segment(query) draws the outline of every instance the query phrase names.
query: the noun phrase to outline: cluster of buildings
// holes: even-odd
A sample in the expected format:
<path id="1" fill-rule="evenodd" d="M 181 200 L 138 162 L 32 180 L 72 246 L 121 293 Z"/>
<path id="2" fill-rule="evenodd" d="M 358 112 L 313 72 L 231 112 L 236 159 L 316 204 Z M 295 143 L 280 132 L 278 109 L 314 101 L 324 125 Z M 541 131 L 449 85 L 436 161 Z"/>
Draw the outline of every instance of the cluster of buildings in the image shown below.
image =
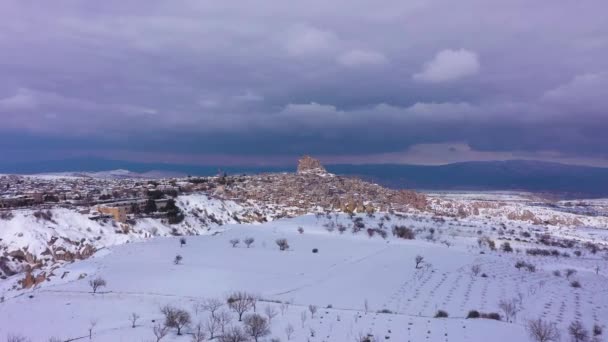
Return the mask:
<path id="1" fill-rule="evenodd" d="M 148 201 L 153 200 L 155 209 L 162 210 L 169 198 L 176 197 L 179 193 L 208 190 L 209 182 L 196 178 L 191 182 L 186 179 L 159 179 L 151 180 L 122 178 L 118 179 L 106 179 L 90 177 L 0 175 L 0 210 L 31 209 L 41 209 L 59 206 L 77 209 L 82 212 L 90 212 L 90 219 L 99 219 L 107 217 L 111 217 L 120 222 L 125 222 L 129 215 L 145 213 Z"/>

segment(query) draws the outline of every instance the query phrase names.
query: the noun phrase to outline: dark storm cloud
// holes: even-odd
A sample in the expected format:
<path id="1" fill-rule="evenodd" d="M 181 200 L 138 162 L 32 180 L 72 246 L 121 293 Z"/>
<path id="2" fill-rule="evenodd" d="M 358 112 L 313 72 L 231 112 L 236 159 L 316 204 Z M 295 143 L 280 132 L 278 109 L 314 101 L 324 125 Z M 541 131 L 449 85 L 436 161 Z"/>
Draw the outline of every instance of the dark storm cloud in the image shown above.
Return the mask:
<path id="1" fill-rule="evenodd" d="M 39 156 L 69 150 L 159 152 L 180 154 L 291 155 L 305 153 L 366 158 L 371 155 L 401 152 L 424 144 L 465 144 L 477 151 L 501 154 L 507 152 L 544 153 L 602 159 L 608 158 L 606 131 L 608 127 L 608 23 L 603 16 L 608 7 L 603 1 L 568 2 L 507 0 L 489 2 L 480 0 L 450 1 L 309 1 L 303 4 L 280 1 L 241 2 L 161 1 L 122 1 L 86 2 L 62 0 L 46 6 L 34 1 L 7 0 L 0 4 L 0 134 L 0 152 L 9 158 L 23 152 Z"/>

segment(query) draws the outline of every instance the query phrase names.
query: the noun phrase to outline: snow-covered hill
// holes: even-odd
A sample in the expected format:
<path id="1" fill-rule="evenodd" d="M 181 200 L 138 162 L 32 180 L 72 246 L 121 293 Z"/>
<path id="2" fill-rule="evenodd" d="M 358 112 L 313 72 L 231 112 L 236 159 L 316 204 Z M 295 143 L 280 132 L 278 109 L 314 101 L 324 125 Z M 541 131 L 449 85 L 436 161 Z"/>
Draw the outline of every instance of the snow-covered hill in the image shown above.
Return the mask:
<path id="1" fill-rule="evenodd" d="M 550 247 L 538 244 L 533 236 L 551 233 L 551 229 L 524 224 L 500 226 L 491 221 L 460 219 L 443 220 L 429 215 L 377 214 L 373 216 L 311 215 L 254 225 L 230 223 L 218 234 L 189 237 L 183 247 L 178 237 L 157 239 L 108 247 L 86 260 L 64 265 L 53 271 L 62 276 L 28 290 L 11 290 L 16 276 L 0 283 L 5 299 L 0 305 L 0 335 L 15 334 L 31 337 L 34 341 L 47 341 L 51 335 L 65 340 L 89 335 L 91 326 L 93 341 L 154 341 L 153 326 L 164 320 L 159 307 L 170 305 L 189 311 L 192 323 L 181 337 L 173 329 L 162 341 L 189 341 L 198 322 L 206 323 L 211 315 L 198 304 L 214 297 L 224 303 L 226 296 L 234 291 L 246 291 L 258 297 L 257 313 L 276 312 L 270 323 L 270 337 L 294 341 L 364 341 L 368 334 L 378 341 L 487 341 L 490 335 L 492 341 L 529 341 L 525 326 L 529 319 L 541 318 L 554 323 L 564 335 L 571 321 L 580 320 L 589 330 L 593 325 L 602 326 L 608 316 L 608 273 L 602 249 L 594 254 L 578 241 L 571 247 Z M 391 231 L 393 226 L 410 226 L 416 235 L 415 241 L 396 238 Z M 487 313 L 498 312 L 503 320 L 465 319 L 471 310 Z M 529 248 L 556 249 L 559 256 L 532 256 L 525 253 Z M 507 320 L 499 301 L 514 303 L 517 314 Z M 108 284 L 93 295 L 88 281 L 102 277 Z M 231 321 L 226 326 L 243 327 L 225 303 L 220 310 L 225 310 Z M 283 238 L 288 241 L 289 249 L 281 252 L 275 241 Z M 133 329 L 129 318 L 133 312 L 140 316 Z M 439 309 L 447 312 L 449 318 L 434 318 Z M 248 249 L 243 242 L 248 237 L 255 239 Z M 495 241 L 497 250 L 488 248 L 487 240 Z M 606 231 L 595 229 L 596 236 L 606 237 Z M 508 252 L 502 245 L 508 241 L 514 251 Z M 417 268 L 415 258 L 422 255 L 423 260 Z M 515 268 L 518 261 L 526 262 L 526 267 Z M 236 239 L 241 242 L 235 247 L 229 242 Z M 177 254 L 182 257 L 179 264 L 174 263 Z M 310 307 L 318 309 L 313 317 Z M 288 339 L 289 326 L 294 330 Z M 575 280 L 581 287 L 572 287 Z"/>
<path id="2" fill-rule="evenodd" d="M 185 215 L 185 219 L 180 223 L 171 225 L 159 218 L 145 218 L 136 220 L 135 224 L 117 222 L 111 219 L 93 220 L 89 218 L 89 213 L 60 207 L 44 210 L 14 210 L 6 217 L 0 220 L 0 276 L 24 272 L 30 269 L 41 269 L 47 277 L 52 275 L 48 271 L 48 267 L 55 267 L 59 264 L 88 257 L 97 250 L 107 247 L 161 236 L 194 235 L 208 234 L 226 224 L 261 221 L 272 218 L 263 216 L 262 211 L 252 205 L 246 208 L 231 201 L 212 199 L 204 194 L 180 196 L 175 202 Z"/>

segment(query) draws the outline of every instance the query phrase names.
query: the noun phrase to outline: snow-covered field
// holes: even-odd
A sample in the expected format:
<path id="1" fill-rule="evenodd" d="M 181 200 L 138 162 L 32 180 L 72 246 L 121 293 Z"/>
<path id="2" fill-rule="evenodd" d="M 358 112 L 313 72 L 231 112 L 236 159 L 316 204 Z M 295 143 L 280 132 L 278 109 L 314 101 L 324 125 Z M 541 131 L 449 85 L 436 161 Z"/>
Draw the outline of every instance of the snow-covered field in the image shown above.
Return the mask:
<path id="1" fill-rule="evenodd" d="M 372 335 L 379 341 L 530 341 L 524 326 L 529 319 L 540 318 L 555 323 L 564 336 L 571 321 L 580 320 L 588 329 L 608 323 L 608 267 L 602 251 L 593 254 L 583 248 L 548 247 L 514 240 L 524 233 L 551 233 L 557 228 L 542 228 L 516 222 L 503 228 L 491 220 L 434 219 L 430 216 L 377 215 L 373 217 L 358 216 L 365 228 L 356 233 L 351 232 L 355 219 L 344 215 L 310 215 L 255 225 L 229 225 L 215 234 L 188 237 L 182 248 L 179 237 L 166 237 L 115 246 L 101 250 L 92 258 L 65 265 L 53 272 L 63 276 L 29 290 L 9 291 L 17 277 L 0 281 L 0 296 L 4 292 L 4 302 L 0 304 L 0 339 L 9 334 L 28 336 L 33 341 L 46 341 L 53 336 L 64 340 L 88 337 L 91 326 L 93 341 L 156 341 L 152 326 L 164 320 L 159 308 L 167 304 L 187 310 L 193 322 L 179 337 L 173 329 L 162 341 L 191 341 L 190 333 L 198 322 L 206 322 L 210 314 L 196 305 L 209 297 L 224 300 L 232 291 L 246 291 L 259 297 L 256 310 L 264 316 L 268 306 L 278 314 L 271 321 L 271 334 L 259 340 L 288 340 L 287 327 L 293 327 L 292 341 L 359 341 L 359 336 Z M 400 239 L 390 234 L 392 225 L 406 225 L 418 232 L 415 240 Z M 525 248 L 557 249 L 571 257 L 527 256 Z M 470 310 L 501 313 L 503 320 L 465 319 Z M 499 306 L 500 300 L 514 302 L 519 312 L 507 322 Z M 93 295 L 89 281 L 97 277 L 105 279 L 108 284 Z M 494 239 L 498 250 L 478 245 L 478 237 Z M 536 267 L 535 273 L 514 267 L 517 261 L 524 261 Z M 500 251 L 501 239 L 509 239 L 514 252 Z M 224 305 L 231 318 L 229 325 L 242 326 L 236 314 Z M 286 238 L 291 248 L 282 252 L 274 241 Z M 377 232 L 370 237 L 366 228 L 376 228 L 389 232 L 385 239 Z M 608 231 L 593 229 L 594 237 L 605 239 Z M 439 309 L 447 311 L 449 318 L 433 318 Z M 140 316 L 134 329 L 129 319 L 133 312 Z M 243 241 L 247 236 L 256 239 L 249 249 Z M 560 231 L 567 231 L 576 237 L 576 229 L 560 227 Z M 416 269 L 415 259 L 418 255 L 425 258 Z M 310 305 L 319 308 L 313 318 L 309 309 Z M 242 241 L 234 249 L 229 241 L 233 239 Z M 576 280 L 583 286 L 574 289 L 570 283 Z M 183 257 L 179 265 L 174 263 L 177 254 Z M 573 256 L 574 249 L 583 251 L 580 257 Z M 574 269 L 575 273 L 566 277 L 566 269 Z M 338 229 L 341 225 L 349 228 L 341 234 Z"/>

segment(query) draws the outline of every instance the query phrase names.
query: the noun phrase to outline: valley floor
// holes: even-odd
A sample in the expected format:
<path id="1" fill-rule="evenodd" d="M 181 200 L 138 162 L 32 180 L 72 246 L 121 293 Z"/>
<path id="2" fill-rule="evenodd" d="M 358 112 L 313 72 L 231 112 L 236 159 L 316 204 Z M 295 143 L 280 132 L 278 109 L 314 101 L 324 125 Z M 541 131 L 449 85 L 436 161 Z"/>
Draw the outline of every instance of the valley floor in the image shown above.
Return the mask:
<path id="1" fill-rule="evenodd" d="M 87 340 L 91 325 L 93 341 L 155 341 L 151 327 L 164 320 L 159 308 L 168 304 L 188 310 L 194 324 L 206 321 L 210 313 L 199 310 L 197 304 L 206 298 L 224 299 L 233 291 L 246 291 L 259 297 L 256 310 L 263 315 L 268 305 L 278 313 L 271 321 L 271 337 L 288 340 L 286 327 L 293 327 L 292 341 L 357 341 L 360 336 L 369 334 L 381 341 L 450 341 L 454 342 L 507 341 L 529 341 L 525 326 L 529 319 L 541 318 L 555 323 L 564 336 L 571 321 L 580 320 L 588 329 L 608 323 L 608 285 L 605 261 L 598 256 L 584 255 L 580 258 L 531 257 L 520 251 L 533 245 L 511 242 L 516 251 L 508 253 L 480 247 L 477 242 L 479 228 L 495 239 L 489 226 L 462 221 L 441 222 L 404 216 L 391 216 L 386 226 L 405 224 L 417 229 L 417 240 L 405 240 L 394 237 L 369 236 L 365 229 L 355 234 L 348 230 L 343 233 L 331 228 L 338 224 L 353 224 L 347 215 L 323 216 L 308 215 L 258 225 L 229 225 L 222 233 L 187 238 L 186 245 L 181 248 L 179 238 L 160 238 L 103 249 L 90 259 L 66 265 L 54 272 L 63 276 L 32 290 L 6 292 L 4 302 L 0 304 L 0 339 L 11 334 L 26 336 L 34 341 L 46 341 L 53 336 L 64 340 L 81 338 Z M 507 323 L 498 305 L 501 300 L 518 302 L 519 313 Z M 465 319 L 470 310 L 501 313 L 503 321 L 484 319 Z M 93 295 L 88 280 L 101 276 L 108 284 Z M 536 265 L 535 273 L 513 267 L 519 259 Z M 360 216 L 366 227 L 376 227 L 383 215 L 377 214 L 374 218 Z M 190 335 L 177 336 L 173 330 L 163 341 L 191 341 Z M 242 243 L 233 248 L 229 240 L 255 238 L 249 249 Z M 286 238 L 291 247 L 286 251 L 280 251 L 275 242 L 279 238 Z M 133 329 L 129 317 L 134 312 L 141 317 Z M 433 318 L 438 310 L 447 311 L 449 318 Z M 583 286 L 575 289 L 569 285 L 572 280 L 578 280 Z M 565 269 L 573 269 L 577 272 L 566 280 Z M 414 260 L 419 254 L 424 260 L 417 269 Z M 308 308 L 312 305 L 319 308 L 314 317 Z M 180 264 L 174 264 L 174 258 L 179 254 L 183 258 Z M 232 313 L 232 324 L 239 324 L 236 314 Z M 0 284 L 8 289 L 13 278 Z M 472 272 L 472 265 L 479 265 L 480 273 Z"/>

